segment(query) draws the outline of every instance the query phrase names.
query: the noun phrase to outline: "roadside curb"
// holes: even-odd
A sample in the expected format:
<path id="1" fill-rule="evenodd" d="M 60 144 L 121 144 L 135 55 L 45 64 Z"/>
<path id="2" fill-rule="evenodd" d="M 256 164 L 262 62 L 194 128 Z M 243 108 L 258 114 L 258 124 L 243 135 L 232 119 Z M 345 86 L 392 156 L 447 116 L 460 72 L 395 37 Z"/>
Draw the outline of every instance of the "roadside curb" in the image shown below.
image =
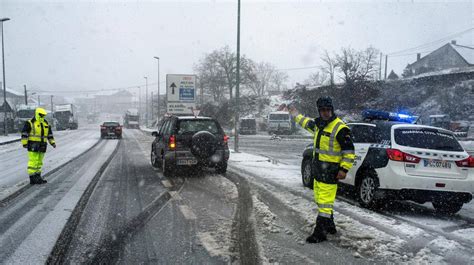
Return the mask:
<path id="1" fill-rule="evenodd" d="M 10 140 L 4 142 L 0 142 L 0 146 L 3 145 L 4 145 L 12 143 L 21 141 L 21 138 L 16 139 Z"/>

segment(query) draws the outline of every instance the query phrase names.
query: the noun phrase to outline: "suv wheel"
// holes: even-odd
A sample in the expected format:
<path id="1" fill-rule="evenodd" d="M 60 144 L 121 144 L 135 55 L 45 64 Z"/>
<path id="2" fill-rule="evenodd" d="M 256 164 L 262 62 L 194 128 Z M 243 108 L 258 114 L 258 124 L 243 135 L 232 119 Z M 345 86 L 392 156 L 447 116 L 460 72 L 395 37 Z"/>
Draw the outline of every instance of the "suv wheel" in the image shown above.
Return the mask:
<path id="1" fill-rule="evenodd" d="M 376 208 L 381 203 L 375 198 L 375 194 L 379 186 L 378 181 L 374 172 L 365 172 L 361 173 L 363 174 L 357 188 L 358 194 L 358 200 L 362 207 L 369 208 Z"/>
<path id="2" fill-rule="evenodd" d="M 216 169 L 216 173 L 221 174 L 225 174 L 227 170 L 227 162 L 222 162 L 218 164 L 217 163 Z"/>
<path id="3" fill-rule="evenodd" d="M 159 168 L 159 161 L 158 157 L 155 153 L 155 151 L 153 147 L 150 155 L 150 157 L 152 166 L 156 168 Z"/>
<path id="4" fill-rule="evenodd" d="M 439 213 L 452 215 L 458 212 L 462 208 L 463 204 L 464 203 L 453 201 L 433 201 L 432 204 L 433 206 Z"/>
<path id="5" fill-rule="evenodd" d="M 302 163 L 301 170 L 303 186 L 313 189 L 314 181 L 314 177 L 312 173 L 312 162 L 310 158 L 305 158 Z"/>

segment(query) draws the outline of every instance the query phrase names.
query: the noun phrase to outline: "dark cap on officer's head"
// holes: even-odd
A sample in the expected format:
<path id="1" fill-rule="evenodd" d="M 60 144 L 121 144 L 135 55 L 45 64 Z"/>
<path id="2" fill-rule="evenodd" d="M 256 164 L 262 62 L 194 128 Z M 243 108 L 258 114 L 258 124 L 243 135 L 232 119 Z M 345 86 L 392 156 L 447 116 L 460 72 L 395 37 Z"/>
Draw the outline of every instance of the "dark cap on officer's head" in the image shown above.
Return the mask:
<path id="1" fill-rule="evenodd" d="M 333 105 L 332 100 L 331 98 L 327 96 L 322 96 L 324 97 L 320 97 L 317 101 L 317 105 L 318 109 L 325 108 L 329 108 L 333 109 Z"/>

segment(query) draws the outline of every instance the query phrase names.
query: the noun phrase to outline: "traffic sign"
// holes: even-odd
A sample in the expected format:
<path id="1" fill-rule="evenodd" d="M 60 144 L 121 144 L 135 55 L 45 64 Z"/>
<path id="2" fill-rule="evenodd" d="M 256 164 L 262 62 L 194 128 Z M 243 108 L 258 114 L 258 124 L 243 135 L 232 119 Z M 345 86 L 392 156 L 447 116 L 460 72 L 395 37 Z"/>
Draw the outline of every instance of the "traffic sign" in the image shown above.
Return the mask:
<path id="1" fill-rule="evenodd" d="M 195 92 L 196 82 L 196 75 L 188 75 L 170 74 L 166 75 L 167 91 L 167 98 L 168 102 L 195 102 L 195 98 L 196 94 Z"/>

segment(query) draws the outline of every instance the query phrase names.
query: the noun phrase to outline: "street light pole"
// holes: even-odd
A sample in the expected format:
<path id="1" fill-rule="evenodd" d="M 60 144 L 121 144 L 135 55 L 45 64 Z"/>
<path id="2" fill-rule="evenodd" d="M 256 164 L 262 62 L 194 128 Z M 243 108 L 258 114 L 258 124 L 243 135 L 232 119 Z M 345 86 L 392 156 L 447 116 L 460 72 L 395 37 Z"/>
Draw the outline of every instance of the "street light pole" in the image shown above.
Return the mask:
<path id="1" fill-rule="evenodd" d="M 146 81 L 146 87 L 145 104 L 145 126 L 149 127 L 148 126 L 148 79 L 146 76 L 144 77 Z"/>
<path id="2" fill-rule="evenodd" d="M 160 118 L 160 58 L 156 56 L 153 58 L 157 59 L 158 67 L 158 74 L 157 78 L 158 82 L 157 84 L 158 92 L 157 97 L 158 101 L 157 106 L 158 112 L 157 116 L 157 120 L 161 119 Z"/>
<path id="3" fill-rule="evenodd" d="M 239 139 L 239 127 L 238 129 L 239 121 L 239 100 L 240 72 L 240 14 L 241 2 L 242 1 L 238 0 L 237 30 L 237 50 L 236 81 L 236 93 L 235 98 L 236 102 L 236 109 L 234 125 L 235 130 L 234 149 L 235 152 L 239 152 L 239 145 L 238 147 Z"/>
<path id="4" fill-rule="evenodd" d="M 4 104 L 3 102 L 4 110 L 4 135 L 6 136 L 8 135 L 7 126 L 7 112 L 6 105 L 7 107 L 6 94 L 5 67 L 4 45 L 4 38 L 3 27 L 3 23 L 11 19 L 8 18 L 1 18 L 0 21 L 1 28 L 2 42 L 2 58 L 3 78 L 3 88 Z"/>

